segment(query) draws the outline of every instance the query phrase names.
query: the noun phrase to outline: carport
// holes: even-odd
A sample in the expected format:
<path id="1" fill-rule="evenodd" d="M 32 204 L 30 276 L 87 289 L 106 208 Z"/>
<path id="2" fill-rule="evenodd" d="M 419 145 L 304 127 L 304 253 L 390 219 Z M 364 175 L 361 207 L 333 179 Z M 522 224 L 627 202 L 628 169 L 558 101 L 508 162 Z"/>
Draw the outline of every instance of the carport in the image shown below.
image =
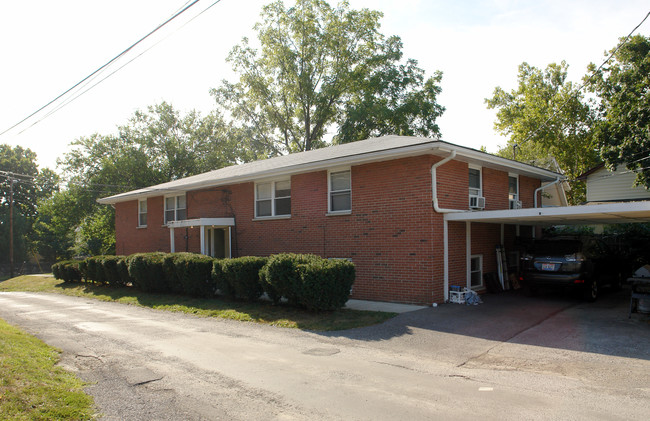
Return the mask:
<path id="1" fill-rule="evenodd" d="M 444 247 L 444 264 L 443 268 L 444 284 L 444 298 L 449 297 L 449 247 L 448 222 L 466 222 L 466 233 L 467 279 L 470 279 L 471 233 L 471 223 L 501 224 L 501 243 L 504 243 L 504 228 L 505 224 L 520 226 L 587 225 L 650 222 L 650 201 L 641 201 L 639 202 L 620 202 L 588 205 L 557 207 L 485 211 L 472 211 L 445 213 L 443 237 Z"/>

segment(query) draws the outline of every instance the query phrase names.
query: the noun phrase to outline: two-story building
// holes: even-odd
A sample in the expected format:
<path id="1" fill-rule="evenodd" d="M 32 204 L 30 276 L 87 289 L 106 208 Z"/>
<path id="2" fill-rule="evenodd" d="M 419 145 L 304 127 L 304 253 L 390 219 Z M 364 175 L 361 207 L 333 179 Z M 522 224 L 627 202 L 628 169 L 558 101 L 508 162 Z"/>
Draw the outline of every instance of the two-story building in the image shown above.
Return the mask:
<path id="1" fill-rule="evenodd" d="M 534 235 L 530 226 L 522 226 L 505 221 L 471 222 L 461 215 L 480 213 L 467 211 L 500 211 L 541 207 L 543 187 L 556 184 L 564 178 L 558 173 L 445 142 L 417 137 L 387 136 L 233 166 L 101 199 L 100 203 L 114 205 L 116 213 L 116 254 L 155 251 L 190 251 L 218 257 L 263 256 L 283 252 L 312 253 L 327 258 L 346 258 L 356 263 L 357 275 L 352 297 L 361 299 L 428 304 L 445 301 L 449 284 L 466 286 L 478 290 L 484 289 L 483 273 L 497 270 L 496 245 L 512 248 L 516 237 Z"/>

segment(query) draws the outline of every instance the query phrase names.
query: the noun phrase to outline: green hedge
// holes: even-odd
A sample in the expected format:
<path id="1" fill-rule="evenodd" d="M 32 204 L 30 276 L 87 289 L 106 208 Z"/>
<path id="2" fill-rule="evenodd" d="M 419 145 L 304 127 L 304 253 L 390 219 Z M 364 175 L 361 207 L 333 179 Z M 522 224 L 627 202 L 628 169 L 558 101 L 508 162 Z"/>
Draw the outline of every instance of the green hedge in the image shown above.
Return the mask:
<path id="1" fill-rule="evenodd" d="M 342 307 L 349 298 L 350 292 L 355 279 L 355 269 L 353 263 L 346 260 L 329 260 L 313 255 L 306 255 L 285 253 L 271 256 L 260 272 L 264 288 L 271 299 L 277 303 L 281 297 L 286 298 L 291 305 L 303 307 L 312 310 L 331 310 Z"/>
<path id="2" fill-rule="evenodd" d="M 164 262 L 173 261 L 173 271 L 167 270 L 168 278 L 168 284 L 174 285 L 175 280 L 179 282 L 181 287 L 182 293 L 193 296 L 210 298 L 215 295 L 216 286 L 212 276 L 214 258 L 204 255 L 188 253 L 179 254 L 177 255 L 173 254 L 171 258 L 166 258 Z M 169 283 L 169 274 L 172 274 L 173 281 Z M 174 292 L 174 288 L 170 288 L 170 292 Z"/>
<path id="3" fill-rule="evenodd" d="M 55 278 L 61 280 L 65 282 L 81 282 L 82 278 L 82 274 L 79 268 L 80 264 L 79 261 L 70 260 L 68 261 L 63 261 L 56 263 L 52 266 L 52 271 Z"/>
<path id="4" fill-rule="evenodd" d="M 308 309 L 317 311 L 334 310 L 343 307 L 349 298 L 350 292 L 355 279 L 355 269 L 354 264 L 346 260 L 331 260 L 321 259 L 298 265 L 301 283 L 298 293 L 300 305 Z"/>
<path id="5" fill-rule="evenodd" d="M 155 253 L 139 253 L 128 256 L 95 256 L 82 261 L 65 261 L 54 264 L 51 269 L 55 277 L 66 282 L 79 282 L 84 278 L 89 281 L 117 286 L 131 285 L 145 292 L 178 293 L 201 297 L 213 297 L 217 289 L 226 296 L 253 301 L 258 299 L 264 292 L 277 304 L 283 297 L 292 305 L 316 311 L 331 310 L 342 307 L 348 299 L 355 277 L 355 265 L 345 260 L 328 260 L 314 255 L 283 253 L 266 258 L 250 256 L 219 260 L 203 255 L 191 253 Z"/>
<path id="6" fill-rule="evenodd" d="M 260 280 L 260 270 L 267 262 L 268 258 L 264 257 L 248 256 L 238 258 L 226 259 L 220 262 L 222 270 L 222 275 L 219 279 L 219 289 L 226 295 L 232 296 L 236 298 L 254 301 L 260 298 L 264 292 L 262 284 Z"/>
<path id="7" fill-rule="evenodd" d="M 128 273 L 132 281 L 133 286 L 145 292 L 167 292 L 168 288 L 163 269 L 163 261 L 167 253 L 157 252 L 151 253 L 138 253 L 128 256 L 126 260 L 128 269 Z"/>
<path id="8" fill-rule="evenodd" d="M 298 266 L 303 264 L 322 259 L 316 255 L 303 254 L 283 253 L 269 257 L 267 264 L 262 269 L 260 273 L 263 288 L 269 297 L 273 302 L 278 303 L 282 297 L 286 298 L 290 305 L 296 306 L 300 306 L 299 295 L 301 281 Z"/>

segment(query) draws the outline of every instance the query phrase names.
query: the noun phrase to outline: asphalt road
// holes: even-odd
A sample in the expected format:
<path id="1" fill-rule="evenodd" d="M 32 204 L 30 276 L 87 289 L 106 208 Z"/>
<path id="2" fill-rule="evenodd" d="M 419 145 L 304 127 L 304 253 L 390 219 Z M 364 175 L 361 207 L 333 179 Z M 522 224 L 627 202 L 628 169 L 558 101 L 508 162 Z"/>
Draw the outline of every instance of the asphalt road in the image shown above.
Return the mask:
<path id="1" fill-rule="evenodd" d="M 647 420 L 650 413 L 650 323 L 646 315 L 628 320 L 624 297 L 606 297 L 593 305 L 562 299 L 526 299 L 510 296 L 486 297 L 483 306 L 469 307 L 450 304 L 401 315 L 387 323 L 373 327 L 324 334 L 231 321 L 195 317 L 73 297 L 30 293 L 0 293 L 0 317 L 63 350 L 62 364 L 90 383 L 86 391 L 94 396 L 99 412 L 108 420 L 196 420 L 200 419 L 243 420 L 357 420 L 494 419 L 504 420 L 567 419 Z"/>

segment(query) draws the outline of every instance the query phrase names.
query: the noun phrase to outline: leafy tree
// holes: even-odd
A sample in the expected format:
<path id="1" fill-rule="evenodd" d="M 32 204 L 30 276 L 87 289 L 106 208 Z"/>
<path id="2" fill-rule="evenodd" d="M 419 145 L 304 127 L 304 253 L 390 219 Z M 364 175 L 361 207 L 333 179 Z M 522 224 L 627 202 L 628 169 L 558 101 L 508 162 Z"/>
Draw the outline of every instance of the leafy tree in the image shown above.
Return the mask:
<path id="1" fill-rule="evenodd" d="M 346 125 L 338 138 L 342 143 L 377 133 L 411 133 L 438 136 L 438 128 L 434 122 L 443 109 L 434 102 L 439 89 L 440 74 L 424 81 L 423 71 L 412 60 L 400 66 L 402 44 L 398 37 L 386 38 L 379 32 L 381 13 L 367 9 L 352 10 L 345 0 L 334 8 L 322 0 L 297 0 L 295 6 L 286 8 L 280 0 L 264 7 L 261 14 L 262 21 L 255 26 L 260 49 L 253 48 L 246 38 L 232 49 L 228 59 L 240 77 L 237 83 L 224 82 L 211 92 L 218 105 L 226 109 L 235 123 L 232 131 L 246 141 L 245 146 L 255 158 L 309 150 L 327 145 L 323 138 L 330 125 Z M 365 111 L 372 111 L 383 118 L 368 118 Z"/>
<path id="2" fill-rule="evenodd" d="M 559 64 L 552 63 L 543 71 L 524 62 L 519 66 L 518 87 L 508 93 L 500 87 L 495 88 L 493 97 L 485 100 L 488 108 L 497 110 L 496 130 L 508 138 L 507 145 L 498 151 L 498 155 L 556 170 L 555 165 L 559 166 L 567 177 L 572 180 L 599 162 L 597 149 L 590 129 L 594 120 L 593 109 L 575 85 L 566 79 L 568 66 L 564 61 Z M 573 182 L 571 190 L 567 194 L 570 203 L 576 204 L 585 200 L 585 190 L 583 182 Z"/>
<path id="3" fill-rule="evenodd" d="M 340 121 L 339 131 L 335 138 L 335 143 L 345 143 L 380 136 L 394 134 L 409 136 L 439 137 L 440 131 L 436 121 L 444 112 L 444 108 L 437 103 L 437 96 L 441 93 L 440 83 L 443 75 L 439 71 L 425 81 L 423 70 L 417 67 L 417 61 L 410 59 L 404 64 L 398 64 L 402 57 L 402 43 L 398 37 L 390 37 L 382 47 L 386 49 L 382 54 L 378 54 L 371 60 L 374 62 L 368 74 L 362 76 L 356 84 L 356 88 L 345 105 Z"/>
<path id="4" fill-rule="evenodd" d="M 67 182 L 67 188 L 40 204 L 37 223 L 35 224 L 36 242 L 41 253 L 52 258 L 65 258 L 73 255 L 114 253 L 114 212 L 112 208 L 95 203 L 97 198 L 157 184 L 219 168 L 241 159 L 236 148 L 236 138 L 229 137 L 228 128 L 216 112 L 203 118 L 193 110 L 183 116 L 168 103 L 162 102 L 143 111 L 137 111 L 126 125 L 118 127 L 118 135 L 107 135 L 95 134 L 75 140 L 72 144 L 72 149 L 58 161 Z"/>
<path id="5" fill-rule="evenodd" d="M 637 34 L 619 48 L 611 51 L 607 55 L 613 54 L 614 62 L 598 70 L 593 63 L 588 67 L 593 76 L 587 79 L 593 81 L 592 90 L 600 97 L 599 115 L 600 119 L 595 129 L 595 136 L 602 157 L 610 170 L 624 163 L 628 169 L 636 172 L 636 183 L 650 188 L 650 38 Z"/>
<path id="6" fill-rule="evenodd" d="M 13 183 L 13 219 L 14 261 L 19 262 L 27 259 L 32 249 L 32 224 L 37 215 L 37 205 L 39 201 L 51 195 L 58 187 L 58 176 L 52 171 L 46 168 L 40 171 L 36 163 L 37 156 L 33 151 L 18 146 L 0 145 L 0 260 L 9 262 L 9 206 L 10 191 Z"/>

